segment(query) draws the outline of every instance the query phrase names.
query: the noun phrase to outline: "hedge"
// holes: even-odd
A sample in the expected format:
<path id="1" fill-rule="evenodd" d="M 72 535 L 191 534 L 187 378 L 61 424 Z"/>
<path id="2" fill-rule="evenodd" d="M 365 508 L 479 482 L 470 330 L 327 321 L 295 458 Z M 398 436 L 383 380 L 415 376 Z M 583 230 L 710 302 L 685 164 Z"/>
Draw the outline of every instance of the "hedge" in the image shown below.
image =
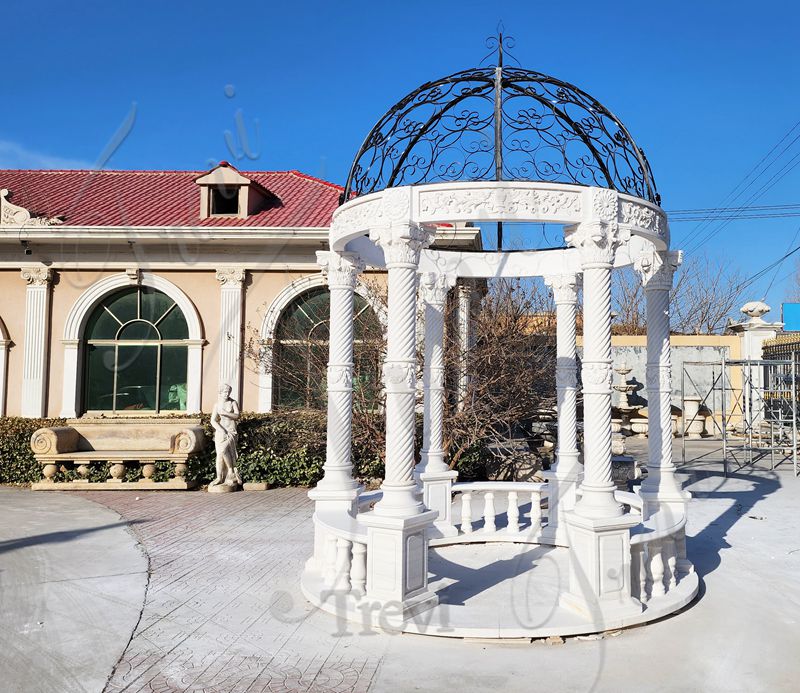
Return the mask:
<path id="1" fill-rule="evenodd" d="M 65 425 L 65 419 L 35 419 L 16 417 L 0 417 L 0 483 L 11 484 L 28 484 L 41 479 L 41 467 L 36 461 L 30 447 L 30 440 L 33 433 L 40 428 Z"/>
<path id="2" fill-rule="evenodd" d="M 243 413 L 238 426 L 239 471 L 244 481 L 266 482 L 273 486 L 313 486 L 322 477 L 325 458 L 326 418 L 324 413 L 313 411 L 292 411 L 267 414 Z M 38 428 L 65 425 L 65 419 L 33 419 L 14 417 L 0 417 L 0 484 L 27 484 L 41 479 L 41 467 L 36 461 L 30 448 L 30 437 Z M 203 451 L 190 456 L 188 478 L 206 484 L 215 477 L 215 455 L 212 430 L 208 415 L 203 415 L 201 419 L 207 435 L 207 444 Z M 375 446 L 361 446 L 354 451 L 354 476 L 366 482 L 383 476 L 382 450 Z M 91 468 L 90 481 L 99 481 L 108 478 L 108 465 L 94 464 Z M 165 480 L 171 475 L 171 464 L 158 462 L 154 480 Z M 141 474 L 140 466 L 130 466 L 126 475 L 126 481 L 136 480 Z M 76 471 L 58 472 L 56 480 L 75 479 Z"/>
<path id="3" fill-rule="evenodd" d="M 244 482 L 266 482 L 272 486 L 313 486 L 322 478 L 326 441 L 326 415 L 317 411 L 291 411 L 266 414 L 243 413 L 238 426 L 238 465 Z M 65 425 L 65 420 L 60 418 L 36 419 L 13 417 L 0 417 L 0 484 L 28 484 L 41 479 L 41 466 L 36 462 L 30 447 L 30 436 L 39 428 Z M 354 476 L 365 484 L 383 478 L 383 440 L 371 440 L 369 436 L 354 430 L 354 439 L 362 441 L 353 448 Z M 208 484 L 215 477 L 215 457 L 213 434 L 208 415 L 201 415 L 208 442 L 204 450 L 189 457 L 187 477 L 202 484 Z M 484 478 L 484 450 L 477 448 L 462 457 L 459 470 L 463 480 Z M 89 481 L 102 481 L 108 478 L 108 464 L 92 464 Z M 156 464 L 155 481 L 162 481 L 171 477 L 172 465 L 166 461 Z M 130 465 L 124 480 L 134 481 L 141 477 L 141 466 Z M 55 480 L 71 480 L 78 476 L 74 470 L 58 471 Z M 417 438 L 421 438 L 421 417 L 419 417 Z"/>

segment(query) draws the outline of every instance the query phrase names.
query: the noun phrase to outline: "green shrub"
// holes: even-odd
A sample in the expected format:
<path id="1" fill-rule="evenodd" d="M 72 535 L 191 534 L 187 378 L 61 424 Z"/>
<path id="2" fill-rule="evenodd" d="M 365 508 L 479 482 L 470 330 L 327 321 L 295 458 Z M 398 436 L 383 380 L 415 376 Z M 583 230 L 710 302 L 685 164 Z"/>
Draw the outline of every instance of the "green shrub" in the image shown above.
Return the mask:
<path id="1" fill-rule="evenodd" d="M 326 417 L 323 411 L 289 411 L 265 414 L 243 413 L 238 426 L 238 465 L 244 482 L 266 482 L 273 486 L 312 486 L 322 479 L 326 448 Z M 30 437 L 37 428 L 65 425 L 64 419 L 30 419 L 14 417 L 0 417 L 0 483 L 30 484 L 41 479 L 41 467 L 36 461 L 30 448 Z M 363 481 L 382 478 L 384 471 L 382 441 L 376 441 L 354 430 L 354 439 L 359 440 L 353 451 L 354 476 Z M 215 451 L 209 415 L 203 415 L 201 419 L 207 438 L 206 447 L 189 457 L 187 478 L 207 485 L 215 476 Z M 108 477 L 109 464 L 94 463 L 90 468 L 89 481 L 105 481 Z M 172 474 L 172 464 L 159 461 L 153 477 L 154 481 L 166 481 Z M 135 481 L 141 477 L 141 466 L 127 465 L 125 481 Z M 65 481 L 79 478 L 74 468 L 56 473 L 55 481 Z"/>
<path id="2" fill-rule="evenodd" d="M 33 419 L 18 417 L 0 417 L 0 483 L 9 484 L 27 484 L 41 479 L 41 466 L 36 461 L 30 446 L 30 440 L 33 433 L 40 428 L 44 427 L 61 426 L 65 424 L 65 419 Z"/>

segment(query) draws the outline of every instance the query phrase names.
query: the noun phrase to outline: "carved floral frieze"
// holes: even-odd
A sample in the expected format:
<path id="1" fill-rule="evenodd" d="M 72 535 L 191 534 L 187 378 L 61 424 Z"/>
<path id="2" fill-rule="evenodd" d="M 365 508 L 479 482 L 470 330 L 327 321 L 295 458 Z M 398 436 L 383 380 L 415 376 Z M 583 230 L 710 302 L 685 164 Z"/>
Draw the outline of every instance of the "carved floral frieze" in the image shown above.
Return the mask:
<path id="1" fill-rule="evenodd" d="M 442 220 L 470 217 L 478 218 L 507 217 L 570 219 L 579 217 L 581 210 L 581 198 L 579 192 L 553 191 L 544 191 L 527 188 L 478 188 L 473 189 L 438 191 L 421 191 L 419 195 L 419 210 L 421 219 Z"/>

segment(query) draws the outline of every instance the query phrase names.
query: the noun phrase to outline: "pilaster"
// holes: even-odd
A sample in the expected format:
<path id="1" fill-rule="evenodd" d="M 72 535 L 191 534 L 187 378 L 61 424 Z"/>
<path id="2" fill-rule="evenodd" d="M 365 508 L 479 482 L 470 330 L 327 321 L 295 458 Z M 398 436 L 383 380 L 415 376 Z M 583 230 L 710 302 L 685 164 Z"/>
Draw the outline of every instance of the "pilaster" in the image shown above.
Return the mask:
<path id="1" fill-rule="evenodd" d="M 221 283 L 220 298 L 219 359 L 219 385 L 228 384 L 231 388 L 231 396 L 241 407 L 242 351 L 244 285 L 247 271 L 243 268 L 229 267 L 216 270 L 216 279 Z"/>
<path id="2" fill-rule="evenodd" d="M 50 307 L 52 273 L 49 268 L 40 266 L 22 267 L 21 276 L 27 283 L 25 317 L 23 372 L 21 411 L 22 416 L 40 418 L 46 415 L 47 363 L 49 348 Z"/>

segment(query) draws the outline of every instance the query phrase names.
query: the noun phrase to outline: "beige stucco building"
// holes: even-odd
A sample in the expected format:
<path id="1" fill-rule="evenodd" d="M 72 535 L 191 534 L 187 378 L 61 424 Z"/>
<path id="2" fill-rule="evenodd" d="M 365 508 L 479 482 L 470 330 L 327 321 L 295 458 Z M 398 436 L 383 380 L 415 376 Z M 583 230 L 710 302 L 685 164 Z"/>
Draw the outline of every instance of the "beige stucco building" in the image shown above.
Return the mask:
<path id="1" fill-rule="evenodd" d="M 328 226 L 342 188 L 296 171 L 241 173 L 225 162 L 208 172 L 174 171 L 0 171 L 0 415 L 76 417 L 88 412 L 113 415 L 210 411 L 221 383 L 229 383 L 243 410 L 267 412 L 292 393 L 281 389 L 268 365 L 282 319 L 294 320 L 292 330 L 314 329 L 314 321 L 324 313 L 325 284 L 314 253 L 327 248 Z M 474 243 L 475 229 L 452 229 L 448 243 Z M 359 291 L 363 301 L 369 302 L 369 272 Z M 317 296 L 314 316 L 304 302 Z"/>

